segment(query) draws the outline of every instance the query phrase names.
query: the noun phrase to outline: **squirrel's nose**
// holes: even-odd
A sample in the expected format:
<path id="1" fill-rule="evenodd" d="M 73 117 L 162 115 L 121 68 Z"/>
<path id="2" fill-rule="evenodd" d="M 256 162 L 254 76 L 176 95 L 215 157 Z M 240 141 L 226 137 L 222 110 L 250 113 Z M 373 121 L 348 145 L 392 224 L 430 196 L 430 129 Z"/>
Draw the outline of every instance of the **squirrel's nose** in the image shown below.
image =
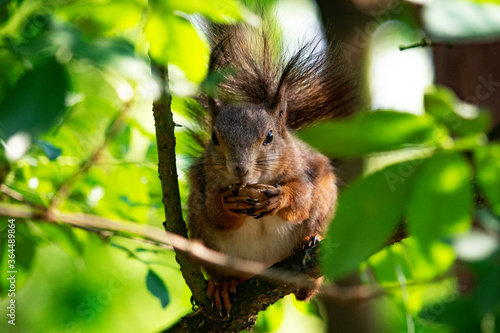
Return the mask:
<path id="1" fill-rule="evenodd" d="M 234 167 L 234 172 L 235 176 L 236 176 L 242 180 L 249 172 L 249 170 L 246 166 L 238 165 Z"/>

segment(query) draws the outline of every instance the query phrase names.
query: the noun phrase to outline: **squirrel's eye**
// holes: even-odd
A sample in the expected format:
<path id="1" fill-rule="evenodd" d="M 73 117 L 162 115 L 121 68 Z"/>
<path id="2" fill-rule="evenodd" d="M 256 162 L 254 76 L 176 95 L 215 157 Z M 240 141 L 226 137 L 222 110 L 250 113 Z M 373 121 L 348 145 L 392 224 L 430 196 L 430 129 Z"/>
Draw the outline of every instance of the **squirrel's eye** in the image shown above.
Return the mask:
<path id="1" fill-rule="evenodd" d="M 216 132 L 212 132 L 212 138 L 211 136 L 212 141 L 215 146 L 219 146 L 219 142 L 217 137 L 215 133 Z"/>
<path id="2" fill-rule="evenodd" d="M 271 144 L 271 143 L 273 140 L 273 134 L 271 130 L 267 133 L 267 135 L 264 141 L 263 145 L 267 145 Z"/>

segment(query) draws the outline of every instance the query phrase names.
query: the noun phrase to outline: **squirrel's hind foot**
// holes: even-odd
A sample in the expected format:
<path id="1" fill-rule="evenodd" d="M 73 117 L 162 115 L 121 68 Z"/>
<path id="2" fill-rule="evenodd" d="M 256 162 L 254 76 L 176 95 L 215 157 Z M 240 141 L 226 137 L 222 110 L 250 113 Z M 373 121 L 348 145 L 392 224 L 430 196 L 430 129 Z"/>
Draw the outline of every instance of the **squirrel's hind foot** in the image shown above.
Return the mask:
<path id="1" fill-rule="evenodd" d="M 212 308 L 215 304 L 216 309 L 219 311 L 219 315 L 222 317 L 223 309 L 227 317 L 229 317 L 232 306 L 230 299 L 230 295 L 235 296 L 236 294 L 237 285 L 239 284 L 239 280 L 233 280 L 217 284 L 211 279 L 209 279 L 206 293 L 207 297 L 211 300 L 212 304 L 211 303 Z"/>
<path id="2" fill-rule="evenodd" d="M 306 237 L 303 241 L 298 247 L 294 247 L 293 250 L 293 252 L 294 254 L 300 251 L 301 250 L 307 249 L 312 247 L 319 243 L 321 239 L 319 235 L 317 234 L 313 234 L 311 235 Z"/>

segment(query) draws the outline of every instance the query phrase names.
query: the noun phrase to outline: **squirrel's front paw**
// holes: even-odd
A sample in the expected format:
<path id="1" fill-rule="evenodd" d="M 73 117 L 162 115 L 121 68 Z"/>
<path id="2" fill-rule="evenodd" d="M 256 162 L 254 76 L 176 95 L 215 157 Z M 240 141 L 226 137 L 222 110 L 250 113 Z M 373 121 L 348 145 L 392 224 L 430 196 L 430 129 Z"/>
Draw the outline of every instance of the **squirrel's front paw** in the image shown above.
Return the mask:
<path id="1" fill-rule="evenodd" d="M 259 201 L 265 197 L 259 198 L 252 197 L 245 185 L 232 185 L 223 193 L 222 198 L 223 207 L 228 213 L 236 215 L 248 215 L 248 211 L 254 208 L 256 204 L 260 205 Z"/>
<path id="2" fill-rule="evenodd" d="M 281 197 L 282 190 L 279 185 L 273 186 L 262 184 L 249 184 L 245 185 L 232 185 L 223 195 L 223 207 L 230 213 L 238 215 L 249 215 L 258 218 L 268 215 L 275 214 L 280 207 Z"/>

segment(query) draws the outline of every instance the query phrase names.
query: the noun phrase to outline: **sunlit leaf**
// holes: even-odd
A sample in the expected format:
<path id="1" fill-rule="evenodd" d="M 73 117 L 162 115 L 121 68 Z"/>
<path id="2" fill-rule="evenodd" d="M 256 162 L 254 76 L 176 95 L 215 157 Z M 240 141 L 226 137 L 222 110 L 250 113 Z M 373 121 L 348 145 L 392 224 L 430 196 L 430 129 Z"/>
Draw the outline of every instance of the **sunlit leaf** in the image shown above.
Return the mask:
<path id="1" fill-rule="evenodd" d="M 168 2 L 173 8 L 190 14 L 199 13 L 215 21 L 223 23 L 228 23 L 232 21 L 243 19 L 242 12 L 243 8 L 239 1 L 231 0 L 200 1 L 194 0 L 172 0 Z"/>
<path id="2" fill-rule="evenodd" d="M 417 313 L 421 308 L 437 298 L 444 298 L 454 294 L 455 290 L 451 281 L 443 281 L 437 278 L 442 274 L 447 272 L 455 260 L 451 246 L 438 242 L 434 242 L 427 247 L 432 249 L 430 256 L 423 252 L 420 244 L 411 237 L 389 247 L 386 247 L 376 254 L 371 257 L 368 262 L 370 268 L 377 280 L 389 293 L 396 300 L 402 304 L 406 310 L 412 313 Z"/>
<path id="3" fill-rule="evenodd" d="M 475 106 L 461 102 L 449 88 L 443 87 L 430 87 L 424 96 L 424 105 L 426 113 L 430 115 L 440 122 L 446 125 L 449 130 L 453 133 L 462 135 L 473 134 L 487 131 L 491 121 L 491 117 L 489 113 Z"/>
<path id="4" fill-rule="evenodd" d="M 64 102 L 69 83 L 66 72 L 63 66 L 57 63 L 53 58 L 44 62 L 33 70 L 27 72 L 19 79 L 14 87 L 0 105 L 0 130 L 3 138 L 6 139 L 19 132 L 26 132 L 33 136 L 37 136 L 50 128 L 65 111 L 65 107 Z"/>
<path id="5" fill-rule="evenodd" d="M 415 180 L 413 191 L 409 201 L 407 216 L 410 234 L 418 239 L 424 244 L 440 238 L 458 234 L 467 231 L 471 224 L 472 205 L 471 170 L 464 157 L 459 153 L 440 153 L 426 160 Z"/>
<path id="6" fill-rule="evenodd" d="M 157 6 L 152 11 L 148 18 L 145 28 L 146 37 L 150 43 L 150 56 L 157 61 L 164 64 L 170 63 L 175 65 L 182 69 L 188 79 L 195 82 L 200 82 L 206 76 L 208 48 L 202 41 L 191 23 L 185 18 L 175 15 L 169 7 Z"/>
<path id="7" fill-rule="evenodd" d="M 263 312 L 258 316 L 255 328 L 263 332 L 273 332 L 277 330 L 281 323 L 283 319 L 284 313 L 283 301 L 281 300 L 276 303 L 268 307 L 265 312 Z"/>
<path id="8" fill-rule="evenodd" d="M 149 269 L 146 279 L 146 285 L 148 289 L 153 295 L 159 299 L 163 308 L 165 308 L 170 302 L 170 296 L 167 288 L 165 284 L 157 274 L 153 270 Z"/>
<path id="9" fill-rule="evenodd" d="M 328 277 L 338 278 L 357 268 L 359 264 L 382 247 L 385 241 L 387 241 L 399 218 L 403 215 L 413 182 L 413 175 L 417 173 L 420 163 L 413 161 L 392 165 L 352 184 L 343 191 L 340 196 L 337 213 L 328 231 L 326 239 L 322 243 L 322 266 L 325 273 Z"/>
<path id="10" fill-rule="evenodd" d="M 70 21 L 76 22 L 79 26 L 81 30 L 89 34 L 98 36 L 112 32 L 119 33 L 125 30 L 139 26 L 141 15 L 145 6 L 144 2 L 135 0 L 111 0 L 109 1 L 80 1 L 72 2 L 67 6 L 65 6 L 59 10 L 59 13 Z"/>
<path id="11" fill-rule="evenodd" d="M 95 213 L 101 215 L 114 218 L 118 218 L 146 223 L 150 209 L 153 209 L 150 200 L 146 176 L 152 171 L 148 168 L 128 165 L 117 166 L 107 172 L 100 169 L 92 170 L 88 176 L 90 181 L 100 185 L 105 189 L 102 197 L 94 208 Z"/>
<path id="12" fill-rule="evenodd" d="M 427 281 L 437 277 L 438 275 L 446 272 L 454 262 L 455 258 L 452 246 L 436 241 L 427 244 L 424 250 L 420 243 L 411 237 L 404 240 L 399 243 L 383 249 L 369 259 L 369 263 L 376 275 L 379 282 L 390 284 L 399 283 L 395 266 L 399 266 L 401 271 L 409 282 Z"/>
<path id="13" fill-rule="evenodd" d="M 500 215 L 500 145 L 496 144 L 491 144 L 491 145 L 477 149 L 474 155 L 474 161 L 477 171 L 479 186 L 484 193 L 494 212 L 498 215 Z"/>
<path id="14" fill-rule="evenodd" d="M 375 111 L 355 114 L 349 118 L 323 123 L 315 127 L 304 130 L 300 133 L 300 137 L 314 147 L 325 153 L 335 156 L 358 156 L 369 153 L 400 149 L 431 142 L 436 141 L 440 132 L 429 118 L 406 113 L 391 111 Z"/>

